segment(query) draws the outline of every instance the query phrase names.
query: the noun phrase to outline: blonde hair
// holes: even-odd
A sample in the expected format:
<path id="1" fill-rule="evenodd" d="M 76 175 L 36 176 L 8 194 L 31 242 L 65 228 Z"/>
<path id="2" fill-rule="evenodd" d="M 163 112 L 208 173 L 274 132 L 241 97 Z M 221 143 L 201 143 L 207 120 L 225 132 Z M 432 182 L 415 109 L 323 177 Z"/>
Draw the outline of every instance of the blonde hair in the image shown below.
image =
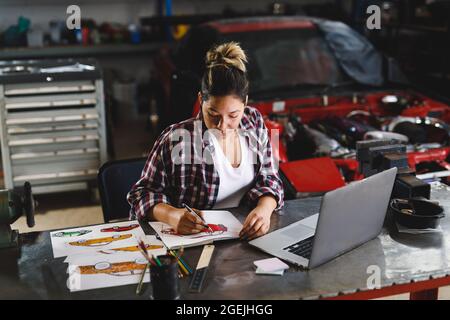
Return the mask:
<path id="1" fill-rule="evenodd" d="M 216 66 L 223 66 L 227 68 L 233 67 L 245 73 L 246 69 L 247 57 L 244 51 L 237 42 L 229 42 L 217 46 L 208 51 L 206 55 L 206 65 L 208 69 L 212 68 Z"/>
<path id="2" fill-rule="evenodd" d="M 221 96 L 229 94 L 234 94 L 245 100 L 248 92 L 248 81 L 246 71 L 247 55 L 237 42 L 228 42 L 216 46 L 210 49 L 206 55 L 206 69 L 202 81 L 202 94 L 204 97 L 204 101 L 208 99 L 209 95 L 216 95 Z"/>

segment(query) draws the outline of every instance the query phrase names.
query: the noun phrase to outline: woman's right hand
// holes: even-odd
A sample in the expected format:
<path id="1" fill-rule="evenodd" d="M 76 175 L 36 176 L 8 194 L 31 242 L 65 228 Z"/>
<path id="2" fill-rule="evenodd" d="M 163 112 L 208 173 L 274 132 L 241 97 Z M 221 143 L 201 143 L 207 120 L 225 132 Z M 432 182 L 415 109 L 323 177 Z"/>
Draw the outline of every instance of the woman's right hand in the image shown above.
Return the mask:
<path id="1" fill-rule="evenodd" d="M 169 223 L 175 231 L 179 234 L 195 234 L 200 232 L 205 229 L 204 224 L 198 217 L 196 217 L 187 210 L 183 208 L 182 209 L 174 208 L 170 213 Z M 193 209 L 199 216 L 203 217 L 201 211 Z"/>

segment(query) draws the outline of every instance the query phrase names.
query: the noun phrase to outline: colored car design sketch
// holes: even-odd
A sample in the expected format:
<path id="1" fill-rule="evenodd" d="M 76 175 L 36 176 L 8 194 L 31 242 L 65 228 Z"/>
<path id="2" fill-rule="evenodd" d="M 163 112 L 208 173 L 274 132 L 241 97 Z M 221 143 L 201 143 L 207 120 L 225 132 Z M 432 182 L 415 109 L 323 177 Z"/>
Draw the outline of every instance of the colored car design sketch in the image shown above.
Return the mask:
<path id="1" fill-rule="evenodd" d="M 53 233 L 53 237 L 75 237 L 84 235 L 89 233 L 93 231 L 91 230 L 79 230 L 77 231 L 66 231 L 58 232 L 54 234 Z"/>
<path id="2" fill-rule="evenodd" d="M 83 275 L 90 275 L 105 274 L 113 276 L 126 276 L 142 274 L 142 270 L 143 271 L 147 262 L 144 258 L 139 258 L 134 261 L 118 262 L 119 263 L 101 262 L 94 264 L 96 265 L 78 266 L 77 272 Z"/>
<path id="3" fill-rule="evenodd" d="M 183 235 L 176 233 L 174 229 L 172 228 L 162 229 L 161 232 L 165 234 L 171 235 L 175 235 L 187 238 L 193 239 L 211 236 L 212 235 L 218 235 L 222 234 L 228 230 L 229 229 L 225 226 L 221 224 L 209 224 L 207 225 L 211 228 L 212 232 L 208 228 L 204 228 L 200 234 L 196 235 Z"/>
<path id="4" fill-rule="evenodd" d="M 101 232 L 122 232 L 129 231 L 131 230 L 139 227 L 139 224 L 130 224 L 132 225 L 124 226 L 115 226 L 108 228 L 101 229 Z"/>
<path id="5" fill-rule="evenodd" d="M 85 239 L 72 242 L 67 243 L 72 246 L 91 247 L 102 246 L 107 245 L 113 242 L 123 240 L 132 237 L 132 234 L 125 234 L 123 235 L 116 235 L 108 237 L 100 238 L 85 240 Z"/>

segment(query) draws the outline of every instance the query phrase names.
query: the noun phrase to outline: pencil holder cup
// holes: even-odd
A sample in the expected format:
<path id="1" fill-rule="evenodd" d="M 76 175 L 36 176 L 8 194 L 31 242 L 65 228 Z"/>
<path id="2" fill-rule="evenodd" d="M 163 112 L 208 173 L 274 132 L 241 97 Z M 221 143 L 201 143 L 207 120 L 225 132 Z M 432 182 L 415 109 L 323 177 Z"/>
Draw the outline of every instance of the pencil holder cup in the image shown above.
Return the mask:
<path id="1" fill-rule="evenodd" d="M 179 282 L 178 275 L 178 269 L 177 260 L 173 256 L 167 255 L 158 256 L 159 261 L 161 262 L 161 266 L 152 266 L 150 270 L 151 284 L 152 284 L 153 292 L 152 296 L 149 298 L 156 300 L 176 300 L 180 298 Z"/>

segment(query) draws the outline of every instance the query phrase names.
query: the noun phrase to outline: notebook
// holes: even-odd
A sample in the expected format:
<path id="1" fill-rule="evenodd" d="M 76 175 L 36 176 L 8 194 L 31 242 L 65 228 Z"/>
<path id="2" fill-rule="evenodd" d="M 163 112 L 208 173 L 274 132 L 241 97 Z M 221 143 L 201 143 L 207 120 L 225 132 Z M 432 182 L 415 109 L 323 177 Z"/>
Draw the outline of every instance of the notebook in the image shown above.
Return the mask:
<path id="1" fill-rule="evenodd" d="M 166 245 L 168 249 L 177 249 L 183 247 L 192 247 L 211 243 L 220 240 L 235 239 L 239 238 L 239 233 L 242 229 L 242 225 L 236 217 L 230 211 L 216 210 L 202 210 L 203 216 L 206 223 L 212 230 L 205 228 L 205 231 L 196 234 L 188 235 L 181 235 L 176 233 L 171 226 L 161 222 L 149 222 L 150 226 L 155 230 L 162 242 Z"/>

